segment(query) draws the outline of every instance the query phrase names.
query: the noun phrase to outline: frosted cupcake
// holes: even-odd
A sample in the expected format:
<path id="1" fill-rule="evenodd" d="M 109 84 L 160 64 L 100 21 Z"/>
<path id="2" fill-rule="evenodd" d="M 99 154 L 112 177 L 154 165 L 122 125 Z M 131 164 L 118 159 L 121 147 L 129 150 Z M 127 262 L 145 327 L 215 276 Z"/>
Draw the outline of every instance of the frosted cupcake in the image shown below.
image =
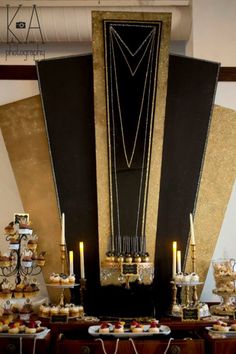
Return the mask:
<path id="1" fill-rule="evenodd" d="M 191 282 L 199 282 L 199 275 L 196 273 L 192 273 L 191 276 Z"/>
<path id="2" fill-rule="evenodd" d="M 30 321 L 26 326 L 25 329 L 25 333 L 28 334 L 32 334 L 36 333 L 36 327 L 37 327 L 35 322 L 34 321 Z"/>
<path id="3" fill-rule="evenodd" d="M 75 282 L 75 275 L 74 274 L 70 274 L 68 277 L 69 282 L 70 284 L 74 284 Z"/>
<path id="4" fill-rule="evenodd" d="M 98 330 L 100 334 L 106 334 L 110 332 L 109 324 L 105 322 L 101 323 L 101 324 Z"/>
<path id="5" fill-rule="evenodd" d="M 11 334 L 18 334 L 19 332 L 19 328 L 15 323 L 11 323 L 10 325 L 9 323 L 8 333 Z"/>
<path id="6" fill-rule="evenodd" d="M 117 322 L 114 326 L 114 333 L 124 333 L 124 326 L 119 322 Z"/>
<path id="7" fill-rule="evenodd" d="M 131 331 L 140 323 L 135 320 L 133 320 L 130 324 L 130 329 Z"/>
<path id="8" fill-rule="evenodd" d="M 159 333 L 160 331 L 160 326 L 158 322 L 156 321 L 152 321 L 150 324 L 150 326 L 148 330 L 149 332 L 154 333 Z"/>
<path id="9" fill-rule="evenodd" d="M 57 306 L 52 306 L 50 309 L 50 315 L 57 315 L 59 312 L 59 307 Z"/>
<path id="10" fill-rule="evenodd" d="M 137 324 L 132 330 L 133 333 L 142 333 L 143 331 L 143 326 L 141 324 Z"/>

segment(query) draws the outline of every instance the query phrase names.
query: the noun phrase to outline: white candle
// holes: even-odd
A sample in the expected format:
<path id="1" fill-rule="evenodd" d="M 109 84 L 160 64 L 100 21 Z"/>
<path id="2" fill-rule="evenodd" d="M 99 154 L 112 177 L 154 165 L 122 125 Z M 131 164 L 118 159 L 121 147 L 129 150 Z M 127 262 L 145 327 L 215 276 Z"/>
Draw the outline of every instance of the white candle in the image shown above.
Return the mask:
<path id="1" fill-rule="evenodd" d="M 64 245 L 66 244 L 65 239 L 65 215 L 66 214 L 62 213 L 61 218 L 61 244 Z"/>
<path id="2" fill-rule="evenodd" d="M 176 274 L 176 255 L 177 247 L 177 243 L 175 240 L 173 243 L 172 261 L 172 273 L 173 279 Z"/>
<path id="3" fill-rule="evenodd" d="M 85 278 L 85 274 L 84 259 L 84 243 L 82 242 L 79 243 L 80 253 L 80 271 L 81 279 L 84 279 Z"/>
<path id="4" fill-rule="evenodd" d="M 177 272 L 180 273 L 181 271 L 181 251 L 179 250 L 177 250 Z"/>
<path id="5" fill-rule="evenodd" d="M 190 243 L 191 245 L 195 245 L 195 237 L 194 230 L 193 217 L 191 212 L 190 214 L 190 226 L 191 238 Z"/>
<path id="6" fill-rule="evenodd" d="M 73 251 L 69 251 L 69 268 L 70 274 L 74 274 L 74 270 L 73 257 Z"/>

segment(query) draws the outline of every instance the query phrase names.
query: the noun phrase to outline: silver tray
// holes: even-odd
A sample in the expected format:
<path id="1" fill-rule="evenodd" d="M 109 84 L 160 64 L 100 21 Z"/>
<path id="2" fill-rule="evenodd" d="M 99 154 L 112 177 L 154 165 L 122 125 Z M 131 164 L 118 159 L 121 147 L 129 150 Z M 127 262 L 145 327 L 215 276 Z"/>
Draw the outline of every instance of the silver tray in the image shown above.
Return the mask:
<path id="1" fill-rule="evenodd" d="M 61 288 L 59 289 L 68 288 L 73 288 L 77 286 L 79 286 L 79 284 L 78 283 L 64 284 L 60 284 L 46 283 L 45 285 L 48 287 Z"/>
<path id="2" fill-rule="evenodd" d="M 111 325 L 110 328 L 110 332 L 106 334 L 107 333 L 99 333 L 99 330 L 100 326 L 98 325 L 94 325 L 96 326 L 90 326 L 88 330 L 88 333 L 95 337 L 104 336 L 113 336 L 119 338 L 127 338 L 145 336 L 162 335 L 166 335 L 170 334 L 171 331 L 169 327 L 165 325 L 162 325 L 161 324 L 159 333 L 153 333 L 148 331 L 148 330 L 150 327 L 150 325 L 144 325 L 143 327 L 143 331 L 138 333 L 133 332 L 128 329 L 124 329 L 126 330 L 122 333 L 118 333 L 112 332 L 114 326 Z"/>
<path id="3" fill-rule="evenodd" d="M 206 328 L 209 332 L 210 333 L 216 335 L 223 335 L 229 337 L 236 337 L 236 331 L 230 330 L 228 332 L 220 331 L 213 329 L 213 327 L 206 327 Z"/>
<path id="4" fill-rule="evenodd" d="M 36 338 L 41 339 L 45 338 L 48 333 L 49 333 L 50 329 L 47 328 L 47 327 L 43 327 L 42 326 L 43 330 L 37 333 L 32 334 L 24 333 L 26 332 L 15 334 L 1 332 L 0 334 L 0 338 L 4 337 L 7 338 Z"/>

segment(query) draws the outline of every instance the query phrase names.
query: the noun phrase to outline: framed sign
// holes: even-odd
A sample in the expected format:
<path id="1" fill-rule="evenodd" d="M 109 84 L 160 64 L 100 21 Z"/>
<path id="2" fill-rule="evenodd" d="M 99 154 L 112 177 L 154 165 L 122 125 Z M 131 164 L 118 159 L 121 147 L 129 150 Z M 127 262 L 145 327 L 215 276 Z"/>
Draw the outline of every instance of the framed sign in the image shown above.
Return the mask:
<path id="1" fill-rule="evenodd" d="M 122 263 L 121 268 L 121 274 L 124 275 L 128 276 L 137 275 L 138 273 L 138 267 L 137 263 Z"/>
<path id="2" fill-rule="evenodd" d="M 56 315 L 52 315 L 50 318 L 50 323 L 67 323 L 68 321 L 68 315 L 64 314 L 66 315 L 62 314 L 58 314 Z"/>
<path id="3" fill-rule="evenodd" d="M 196 321 L 200 319 L 199 307 L 190 308 L 188 307 L 184 307 L 182 310 L 182 321 Z"/>

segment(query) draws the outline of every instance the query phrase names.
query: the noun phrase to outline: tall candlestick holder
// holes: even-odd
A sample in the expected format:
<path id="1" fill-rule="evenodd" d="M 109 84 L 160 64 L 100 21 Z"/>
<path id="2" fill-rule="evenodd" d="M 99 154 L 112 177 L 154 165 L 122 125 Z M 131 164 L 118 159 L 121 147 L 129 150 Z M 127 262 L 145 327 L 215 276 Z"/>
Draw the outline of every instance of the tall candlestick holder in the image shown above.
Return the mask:
<path id="1" fill-rule="evenodd" d="M 80 302 L 83 307 L 84 305 L 85 294 L 86 288 L 86 284 L 87 280 L 85 278 L 81 278 L 79 282 L 80 284 Z"/>
<path id="2" fill-rule="evenodd" d="M 195 273 L 196 273 L 196 246 L 195 244 L 191 244 L 191 252 L 192 268 L 192 272 Z M 193 286 L 192 300 L 193 300 L 194 305 L 197 305 L 198 303 L 198 299 L 197 286 Z"/>
<path id="3" fill-rule="evenodd" d="M 60 251 L 61 267 L 61 271 L 64 275 L 65 272 L 66 264 L 66 253 L 67 249 L 66 244 L 60 244 Z"/>

